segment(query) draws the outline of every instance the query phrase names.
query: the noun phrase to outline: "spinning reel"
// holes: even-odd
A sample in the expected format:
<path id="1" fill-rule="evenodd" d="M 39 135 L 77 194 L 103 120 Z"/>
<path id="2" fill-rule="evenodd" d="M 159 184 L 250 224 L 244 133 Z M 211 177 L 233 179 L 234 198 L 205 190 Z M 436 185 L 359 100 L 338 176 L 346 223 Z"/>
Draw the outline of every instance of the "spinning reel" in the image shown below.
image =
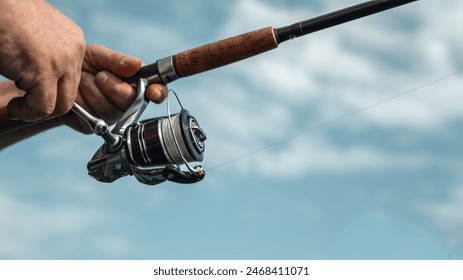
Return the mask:
<path id="1" fill-rule="evenodd" d="M 139 118 L 149 103 L 144 94 L 147 86 L 150 81 L 146 79 L 138 79 L 136 100 L 117 123 L 110 132 L 106 122 L 93 116 L 75 103 L 72 110 L 93 129 L 94 134 L 102 137 L 105 142 L 96 152 L 87 165 L 88 175 L 101 182 L 111 183 L 122 177 L 133 175 L 139 182 L 150 185 L 156 185 L 167 180 L 179 183 L 193 183 L 202 180 L 206 174 L 201 165 L 191 166 L 191 162 L 201 162 L 204 156 L 206 135 L 199 125 L 196 119 L 183 107 L 174 91 L 170 90 L 175 96 L 181 108 L 179 113 L 171 115 L 168 96 L 167 98 L 167 116 L 154 118 L 138 122 Z M 186 165 L 186 171 L 181 170 L 182 165 Z"/>

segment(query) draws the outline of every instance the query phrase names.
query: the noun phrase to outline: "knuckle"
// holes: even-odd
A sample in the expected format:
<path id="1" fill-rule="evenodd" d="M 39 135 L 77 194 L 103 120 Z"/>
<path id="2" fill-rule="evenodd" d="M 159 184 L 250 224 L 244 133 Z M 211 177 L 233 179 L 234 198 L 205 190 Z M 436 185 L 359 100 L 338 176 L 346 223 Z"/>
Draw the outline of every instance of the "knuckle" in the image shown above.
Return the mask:
<path id="1" fill-rule="evenodd" d="M 63 103 L 65 104 L 60 104 L 56 106 L 52 112 L 53 115 L 59 115 L 57 116 L 63 115 L 67 113 L 71 110 L 73 103 Z"/>
<path id="2" fill-rule="evenodd" d="M 34 108 L 34 110 L 29 110 L 30 112 L 30 114 L 29 118 L 35 120 L 39 120 L 47 118 L 51 116 L 54 112 L 54 108 L 50 107 L 44 107 L 40 108 Z"/>
<path id="3" fill-rule="evenodd" d="M 86 48 L 86 44 L 84 39 L 82 38 L 83 39 L 79 41 L 77 45 L 77 47 L 78 51 L 82 53 L 83 55 L 85 52 Z"/>
<path id="4" fill-rule="evenodd" d="M 101 52 L 105 50 L 107 48 L 104 45 L 100 44 L 90 44 L 92 45 L 88 45 L 87 48 L 91 50 L 95 50 L 99 52 Z"/>
<path id="5" fill-rule="evenodd" d="M 25 91 L 26 91 L 33 87 L 37 82 L 37 78 L 35 75 L 35 78 L 32 72 L 31 74 L 31 71 L 24 70 L 26 71 L 22 71 L 15 80 L 15 86 L 19 89 Z"/>
<path id="6" fill-rule="evenodd" d="M 37 112 L 43 117 L 43 118 L 51 116 L 54 112 L 55 111 L 53 107 L 49 106 L 44 108 L 43 108 Z"/>
<path id="7" fill-rule="evenodd" d="M 75 29 L 76 31 L 76 35 L 74 36 L 75 46 L 80 50 L 85 50 L 86 44 L 85 40 L 84 33 L 80 27 L 78 26 L 77 25 Z"/>
<path id="8" fill-rule="evenodd" d="M 67 47 L 61 49 L 61 54 L 62 54 L 65 61 L 72 62 L 77 62 L 80 64 L 85 56 L 86 46 L 85 40 L 82 38 L 77 37 L 74 40 L 67 44 Z"/>

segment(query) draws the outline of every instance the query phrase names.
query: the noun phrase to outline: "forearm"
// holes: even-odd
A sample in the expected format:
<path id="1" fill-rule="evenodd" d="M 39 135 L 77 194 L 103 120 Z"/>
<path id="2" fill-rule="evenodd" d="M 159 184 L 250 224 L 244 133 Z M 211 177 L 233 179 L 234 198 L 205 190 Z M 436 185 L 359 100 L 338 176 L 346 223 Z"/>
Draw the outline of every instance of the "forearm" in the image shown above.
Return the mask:
<path id="1" fill-rule="evenodd" d="M 10 100 L 15 97 L 22 96 L 24 93 L 16 88 L 13 82 L 9 81 L 0 83 L 0 150 L 18 142 L 54 127 L 61 125 L 59 119 L 54 119 L 30 123 L 10 120 L 7 110 L 7 105 Z"/>

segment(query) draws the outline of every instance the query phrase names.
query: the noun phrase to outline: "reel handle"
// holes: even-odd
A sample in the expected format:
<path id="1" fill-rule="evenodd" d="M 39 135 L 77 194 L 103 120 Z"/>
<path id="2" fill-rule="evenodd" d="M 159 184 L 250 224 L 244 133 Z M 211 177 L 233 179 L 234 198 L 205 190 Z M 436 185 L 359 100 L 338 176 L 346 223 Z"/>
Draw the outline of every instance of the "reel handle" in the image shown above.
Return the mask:
<path id="1" fill-rule="evenodd" d="M 85 122 L 91 129 L 94 134 L 103 138 L 107 145 L 109 152 L 114 151 L 118 149 L 122 143 L 122 136 L 114 134 L 109 131 L 109 127 L 107 123 L 102 119 L 96 117 L 91 114 L 78 104 L 75 101 L 71 110 L 71 111 Z"/>

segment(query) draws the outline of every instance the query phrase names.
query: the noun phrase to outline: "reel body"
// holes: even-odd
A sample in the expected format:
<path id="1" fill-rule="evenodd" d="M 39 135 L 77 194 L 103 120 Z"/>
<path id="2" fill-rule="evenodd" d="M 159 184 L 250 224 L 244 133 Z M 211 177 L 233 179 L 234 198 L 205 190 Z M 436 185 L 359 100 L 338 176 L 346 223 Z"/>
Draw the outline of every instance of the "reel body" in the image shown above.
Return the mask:
<path id="1" fill-rule="evenodd" d="M 108 125 L 102 120 L 94 117 L 77 104 L 74 104 L 73 111 L 91 127 L 95 134 L 102 137 L 105 142 L 96 152 L 87 165 L 88 175 L 101 182 L 110 183 L 122 177 L 133 175 L 139 182 L 150 185 L 155 185 L 167 180 L 179 183 L 193 183 L 202 180 L 205 175 L 204 169 L 199 165 L 192 167 L 190 163 L 203 161 L 204 156 L 206 135 L 199 125 L 197 121 L 182 105 L 175 92 L 170 89 L 169 93 L 173 92 L 181 108 L 180 112 L 174 115 L 170 115 L 169 98 L 167 98 L 167 116 L 154 118 L 138 122 L 139 118 L 149 102 L 144 95 L 147 84 L 160 81 L 151 79 L 138 79 L 137 98 L 113 129 L 109 132 Z M 185 165 L 187 170 L 183 171 L 180 166 Z"/>
<path id="2" fill-rule="evenodd" d="M 197 121 L 187 110 L 183 109 L 180 113 L 172 116 L 154 118 L 132 124 L 126 128 L 123 138 L 121 147 L 118 151 L 109 152 L 106 143 L 101 146 L 87 165 L 89 175 L 99 181 L 109 183 L 128 175 L 133 175 L 139 181 L 145 184 L 154 185 L 168 180 L 180 183 L 192 183 L 200 181 L 204 177 L 205 173 L 201 166 L 189 167 L 189 172 L 182 171 L 179 165 L 202 161 L 204 156 L 206 135 L 199 126 Z"/>

